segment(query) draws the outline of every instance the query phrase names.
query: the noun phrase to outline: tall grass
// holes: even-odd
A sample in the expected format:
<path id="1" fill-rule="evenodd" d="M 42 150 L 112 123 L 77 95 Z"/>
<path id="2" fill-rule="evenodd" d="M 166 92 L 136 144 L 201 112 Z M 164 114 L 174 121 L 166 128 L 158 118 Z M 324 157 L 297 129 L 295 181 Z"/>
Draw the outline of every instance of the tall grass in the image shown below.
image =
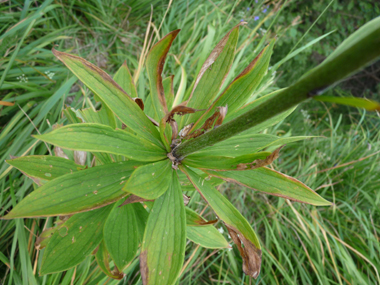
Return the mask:
<path id="1" fill-rule="evenodd" d="M 150 29 L 146 42 L 151 44 L 170 31 L 178 28 L 182 29 L 171 50 L 173 56 L 169 56 L 165 68 L 165 76 L 175 74 L 174 87 L 182 92 L 189 86 L 211 49 L 224 33 L 241 20 L 248 21 L 248 25 L 241 30 L 235 63 L 226 84 L 251 61 L 265 43 L 276 34 L 280 37 L 290 26 L 276 27 L 275 22 L 282 6 L 252 1 L 174 1 L 154 3 L 152 23 L 148 24 L 151 15 L 151 8 L 146 1 L 129 1 L 127 6 L 123 1 L 24 1 L 10 1 L 0 7 L 0 22 L 6 24 L 1 28 L 0 95 L 3 101 L 14 102 L 15 106 L 1 107 L 0 122 L 2 126 L 0 137 L 0 217 L 36 187 L 31 180 L 9 167 L 3 161 L 11 155 L 48 154 L 46 146 L 31 138 L 31 134 L 47 132 L 54 123 L 66 123 L 61 110 L 67 105 L 77 108 L 95 103 L 89 91 L 59 63 L 54 58 L 50 51 L 53 46 L 82 56 L 111 73 L 125 60 L 134 72 L 139 93 L 147 96 L 148 84 L 140 56 L 148 25 Z M 294 143 L 286 146 L 275 168 L 301 180 L 335 204 L 330 208 L 318 208 L 262 195 L 236 185 L 226 184 L 219 188 L 254 226 L 259 234 L 264 248 L 262 272 L 258 280 L 242 275 L 242 261 L 237 249 L 214 251 L 201 248 L 191 242 L 187 243 L 186 259 L 179 284 L 379 284 L 380 252 L 379 243 L 380 227 L 379 160 L 380 156 L 379 133 L 379 115 L 358 110 L 312 102 L 301 106 L 284 122 L 265 131 L 282 136 L 297 135 L 318 136 L 301 143 Z M 111 280 L 103 274 L 90 257 L 76 267 L 65 272 L 44 276 L 38 276 L 42 253 L 35 249 L 36 236 L 45 228 L 53 225 L 54 218 L 0 221 L 0 283 L 11 284 L 141 284 L 138 258 L 123 272 L 127 275 L 120 281 Z M 274 66 L 252 99 L 271 91 L 277 78 L 275 70 L 279 65 Z M 189 192 L 191 207 L 211 218 L 215 217 L 196 192 Z M 295 52 L 300 52 L 307 47 L 307 42 Z"/>

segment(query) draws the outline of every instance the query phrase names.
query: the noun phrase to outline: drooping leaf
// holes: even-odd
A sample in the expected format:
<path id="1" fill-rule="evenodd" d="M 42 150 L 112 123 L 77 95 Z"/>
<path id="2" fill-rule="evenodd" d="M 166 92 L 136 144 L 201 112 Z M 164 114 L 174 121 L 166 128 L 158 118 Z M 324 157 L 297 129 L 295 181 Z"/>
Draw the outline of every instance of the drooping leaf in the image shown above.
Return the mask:
<path id="1" fill-rule="evenodd" d="M 270 146 L 276 146 L 310 138 L 306 136 L 292 137 L 285 137 L 283 138 L 272 135 L 266 134 L 240 134 L 220 142 L 212 146 L 204 148 L 193 154 L 200 155 L 221 156 L 234 157 L 251 154 L 261 150 Z"/>
<path id="2" fill-rule="evenodd" d="M 140 271 L 144 285 L 154 284 L 157 285 L 161 284 L 170 285 L 175 283 L 180 273 L 184 261 L 186 240 L 186 224 L 185 209 L 183 201 L 181 188 L 176 173 L 173 173 L 171 182 L 168 191 L 158 198 L 155 202 L 150 212 L 144 236 L 140 257 Z"/>
<path id="3" fill-rule="evenodd" d="M 59 157 L 44 155 L 33 155 L 31 156 L 20 157 L 10 160 L 6 160 L 7 163 L 13 166 L 23 172 L 28 176 L 37 177 L 49 181 L 66 174 L 73 173 L 85 168 L 81 165 L 79 165 L 74 162 L 70 160 Z"/>
<path id="4" fill-rule="evenodd" d="M 103 235 L 103 226 L 114 205 L 110 205 L 93 211 L 77 214 L 68 219 L 61 228 L 60 230 L 56 231 L 50 240 L 43 254 L 42 264 L 40 274 L 41 275 L 63 271 L 68 269 L 80 263 L 98 246 L 102 239 Z"/>
<path id="5" fill-rule="evenodd" d="M 209 169 L 219 171 L 233 170 L 237 170 L 239 164 L 243 164 L 252 162 L 257 159 L 264 159 L 270 155 L 270 152 L 259 152 L 251 154 L 234 157 L 216 156 L 210 156 L 203 154 L 193 154 L 186 157 L 182 162 L 185 165 L 201 169 Z"/>
<path id="6" fill-rule="evenodd" d="M 162 159 L 166 157 L 165 150 L 144 139 L 122 130 L 114 130 L 108 126 L 97 124 L 84 123 L 82 124 L 68 125 L 43 135 L 35 135 L 35 137 L 41 140 L 63 148 L 94 152 L 103 152 L 125 156 L 130 159 L 142 161 L 154 161 Z"/>
<path id="7" fill-rule="evenodd" d="M 129 176 L 133 173 L 134 169 L 142 164 L 141 162 L 129 161 L 125 161 L 94 167 L 76 172 L 72 174 L 67 174 L 50 181 L 27 196 L 9 213 L 2 219 L 7 219 L 46 216 L 61 216 L 90 210 L 105 206 L 118 200 L 126 196 L 126 192 L 122 191 L 123 184 L 128 180 Z"/>
<path id="8" fill-rule="evenodd" d="M 159 119 L 163 118 L 167 114 L 168 110 L 167 104 L 165 96 L 164 87 L 162 81 L 162 76 L 161 76 L 166 58 L 168 52 L 172 43 L 176 37 L 180 30 L 176 30 L 169 33 L 152 47 L 147 56 L 146 63 L 146 67 L 150 84 L 151 97 L 155 111 Z"/>
<path id="9" fill-rule="evenodd" d="M 113 78 L 116 83 L 132 98 L 138 97 L 138 94 L 132 77 L 129 69 L 125 60 L 124 62 L 119 69 L 118 69 Z"/>
<path id="10" fill-rule="evenodd" d="M 124 185 L 123 190 L 127 192 L 149 200 L 158 198 L 167 191 L 172 179 L 172 174 L 171 161 L 167 159 L 162 161 L 156 162 L 138 167 L 132 174 L 125 186 Z"/>
<path id="11" fill-rule="evenodd" d="M 180 168 L 187 176 L 196 189 L 212 208 L 216 214 L 225 224 L 229 231 L 243 258 L 243 269 L 244 273 L 255 278 L 259 276 L 261 264 L 261 247 L 258 238 L 249 223 L 229 201 L 229 200 L 213 187 L 210 183 L 199 176 L 187 167 L 180 166 Z M 244 247 L 240 246 L 243 242 Z"/>
<path id="12" fill-rule="evenodd" d="M 97 263 L 100 269 L 108 276 L 114 279 L 121 280 L 124 276 L 124 274 L 118 270 L 118 269 L 115 265 L 115 269 L 111 271 L 109 264 L 110 261 L 109 254 L 105 245 L 104 240 L 99 244 L 95 255 Z"/>
<path id="13" fill-rule="evenodd" d="M 245 68 L 212 104 L 209 108 L 195 124 L 194 129 L 198 127 L 206 118 L 216 110 L 217 106 L 228 106 L 229 113 L 233 113 L 247 102 L 249 98 L 262 81 L 262 79 L 267 72 L 273 48 L 274 44 L 274 39 L 272 42 L 260 52 L 258 56 Z"/>
<path id="14" fill-rule="evenodd" d="M 146 221 L 141 225 L 137 225 L 141 221 L 136 218 L 137 214 L 141 214 L 140 211 L 136 213 L 135 208 L 142 208 L 141 211 L 145 211 L 146 214 L 143 218 L 147 219 L 148 214 L 140 203 L 129 204 L 119 207 L 122 201 L 118 202 L 109 215 L 104 227 L 104 240 L 107 250 L 114 261 L 117 267 L 121 270 L 135 257 L 139 244 L 142 240 L 143 236 L 143 231 L 141 232 L 139 228 L 140 226 L 145 227 Z"/>
<path id="15" fill-rule="evenodd" d="M 342 97 L 322 96 L 315 96 L 317 97 L 313 97 L 313 99 L 318 101 L 334 103 L 351 106 L 361 108 L 363 108 L 369 111 L 380 111 L 380 105 L 378 102 L 363 98 L 347 97 Z"/>
<path id="16" fill-rule="evenodd" d="M 310 188 L 296 179 L 271 169 L 264 167 L 255 169 L 240 171 L 230 171 L 218 172 L 207 170 L 204 171 L 209 174 L 220 178 L 230 182 L 237 183 L 257 191 L 272 195 L 281 197 L 299 202 L 307 203 L 318 206 L 327 206 L 332 204 L 320 196 Z"/>
<path id="17" fill-rule="evenodd" d="M 239 26 L 247 23 L 241 22 L 228 32 L 215 47 L 203 64 L 195 80 L 188 102 L 187 106 L 197 109 L 202 109 L 211 105 L 215 97 L 218 93 L 225 80 L 233 62 L 235 50 L 237 44 L 239 32 Z M 192 123 L 198 120 L 201 115 L 202 114 L 198 113 L 190 116 L 184 119 L 182 126 Z"/>
<path id="18" fill-rule="evenodd" d="M 109 75 L 99 68 L 82 58 L 52 49 L 54 55 L 66 65 L 82 82 L 108 106 L 123 123 L 140 136 L 152 142 L 158 146 L 161 146 L 159 133 L 136 103 L 132 99 Z"/>
<path id="19" fill-rule="evenodd" d="M 202 217 L 194 211 L 187 207 L 186 208 L 186 222 L 187 226 L 186 228 L 187 238 L 203 247 L 208 248 L 226 248 L 230 247 L 228 243 L 223 236 L 212 224 L 216 223 L 218 220 L 211 221 L 207 221 Z"/>

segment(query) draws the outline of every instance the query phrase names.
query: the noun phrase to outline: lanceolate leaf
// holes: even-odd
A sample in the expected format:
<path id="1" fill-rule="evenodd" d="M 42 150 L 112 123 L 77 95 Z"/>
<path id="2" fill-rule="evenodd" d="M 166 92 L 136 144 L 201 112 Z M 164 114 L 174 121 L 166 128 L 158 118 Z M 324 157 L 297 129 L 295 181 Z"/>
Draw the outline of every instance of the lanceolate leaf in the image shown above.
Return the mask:
<path id="1" fill-rule="evenodd" d="M 226 34 L 211 52 L 201 68 L 194 85 L 187 106 L 197 109 L 202 109 L 211 105 L 214 99 L 226 78 L 231 66 L 233 62 L 235 50 L 237 43 L 239 31 L 239 26 L 246 23 L 243 22 L 235 26 L 231 31 Z M 199 112 L 195 114 L 191 115 L 185 120 L 185 125 L 197 121 L 201 115 Z"/>
<path id="2" fill-rule="evenodd" d="M 235 157 L 254 153 L 263 149 L 270 146 L 276 146 L 310 138 L 305 136 L 295 137 L 287 137 L 283 138 L 272 135 L 264 134 L 240 134 L 220 142 L 213 146 L 204 148 L 194 154 L 195 155 L 203 155 L 222 156 Z"/>
<path id="3" fill-rule="evenodd" d="M 118 85 L 132 98 L 138 97 L 138 94 L 132 77 L 126 62 L 125 60 L 122 65 L 115 74 L 113 78 Z"/>
<path id="4" fill-rule="evenodd" d="M 187 226 L 186 228 L 187 238 L 203 247 L 208 248 L 226 248 L 230 247 L 228 243 L 220 232 L 211 224 L 194 211 L 186 207 L 186 222 Z M 212 221 L 210 222 L 214 223 L 217 221 Z"/>
<path id="5" fill-rule="evenodd" d="M 380 111 L 380 105 L 378 102 L 370 100 L 364 98 L 346 97 L 341 97 L 321 96 L 314 97 L 314 99 L 318 101 L 334 103 L 351 106 L 356 107 L 363 108 L 369 111 Z"/>
<path id="6" fill-rule="evenodd" d="M 150 83 L 151 96 L 154 108 L 157 115 L 160 120 L 168 111 L 168 109 L 164 89 L 161 76 L 167 54 L 173 41 L 176 37 L 180 30 L 175 30 L 170 33 L 163 38 L 157 43 L 153 46 L 148 55 L 146 61 L 146 67 Z"/>
<path id="7" fill-rule="evenodd" d="M 192 128 L 196 129 L 208 116 L 214 112 L 217 106 L 228 106 L 228 113 L 234 113 L 239 108 L 244 105 L 255 90 L 260 84 L 262 79 L 267 72 L 274 44 L 274 39 L 268 46 L 264 48 L 262 52 L 245 68 L 223 92 L 213 103 L 210 107 L 195 124 Z"/>
<path id="8" fill-rule="evenodd" d="M 264 159 L 270 155 L 270 152 L 259 152 L 255 153 L 236 157 L 214 156 L 209 156 L 205 154 L 193 154 L 186 157 L 182 162 L 185 165 L 201 169 L 208 169 L 220 171 L 233 170 L 238 170 L 238 165 L 242 163 L 249 163 L 257 159 Z"/>
<path id="9" fill-rule="evenodd" d="M 151 199 L 155 199 L 159 197 L 167 191 L 171 182 L 172 178 L 172 173 L 171 162 L 169 159 L 149 164 L 138 167 L 133 173 L 129 179 L 127 183 L 123 188 L 124 191 L 134 194 L 137 196 L 150 200 Z"/>
<path id="10" fill-rule="evenodd" d="M 166 285 L 174 284 L 177 280 L 184 261 L 186 240 L 186 226 L 185 209 L 183 201 L 182 193 L 176 173 L 174 173 L 170 186 L 167 192 L 157 199 L 154 204 L 149 216 L 144 236 L 140 257 L 140 269 L 144 285 L 152 284 L 157 285 L 161 284 Z"/>
<path id="11" fill-rule="evenodd" d="M 134 160 L 145 161 L 154 161 L 162 159 L 166 157 L 165 150 L 144 139 L 122 130 L 115 130 L 108 126 L 97 124 L 92 124 L 87 123 L 81 124 L 68 125 L 43 135 L 37 135 L 34 137 L 60 147 L 68 149 L 96 152 L 103 152 L 121 155 Z"/>
<path id="12" fill-rule="evenodd" d="M 211 175 L 218 177 L 227 181 L 236 183 L 264 193 L 285 198 L 299 202 L 307 203 L 318 206 L 324 206 L 331 205 L 331 203 L 320 196 L 310 188 L 296 179 L 265 167 L 257 168 L 258 169 L 239 171 L 232 171 L 218 172 L 207 170 L 204 171 Z"/>
<path id="13" fill-rule="evenodd" d="M 119 271 L 117 267 L 115 267 L 115 270 L 111 271 L 109 264 L 110 261 L 109 254 L 105 245 L 105 244 L 103 240 L 99 245 L 98 247 L 95 255 L 97 263 L 102 271 L 108 276 L 114 279 L 119 279 L 117 280 L 123 279 L 124 275 L 123 273 Z"/>
<path id="14" fill-rule="evenodd" d="M 51 181 L 34 191 L 26 197 L 7 215 L 3 218 L 5 219 L 46 216 L 61 216 L 90 210 L 105 206 L 118 200 L 126 196 L 128 194 L 121 190 L 123 186 L 136 167 L 140 166 L 141 162 L 128 161 L 124 162 L 119 162 L 95 167 L 62 176 Z"/>
<path id="15" fill-rule="evenodd" d="M 225 224 L 229 231 L 231 236 L 238 247 L 243 259 L 243 269 L 244 273 L 255 278 L 257 278 L 260 272 L 261 262 L 261 247 L 258 239 L 255 233 L 249 223 L 231 203 L 207 181 L 199 176 L 187 167 L 180 166 L 181 169 L 187 176 L 197 190 L 208 203 L 218 216 Z M 242 242 L 244 245 L 244 249 L 241 245 Z"/>
<path id="16" fill-rule="evenodd" d="M 76 163 L 70 160 L 59 157 L 43 155 L 33 155 L 31 156 L 21 157 L 9 160 L 6 160 L 7 163 L 15 167 L 29 176 L 33 177 L 37 177 L 46 180 L 52 180 L 60 176 L 67 174 L 76 172 L 85 168 L 84 166 L 76 164 Z"/>
<path id="17" fill-rule="evenodd" d="M 56 231 L 51 238 L 43 254 L 42 265 L 40 272 L 41 275 L 63 271 L 68 269 L 80 263 L 98 246 L 102 239 L 103 235 L 103 226 L 114 205 L 110 205 L 93 211 L 77 214 L 68 219 L 59 230 Z"/>
<path id="18" fill-rule="evenodd" d="M 226 240 L 220 232 L 212 225 L 207 225 L 209 226 L 199 227 L 193 227 L 189 226 L 186 228 L 187 234 L 187 238 L 193 242 L 205 248 L 217 249 L 220 248 L 230 248 L 230 246 Z"/>
<path id="19" fill-rule="evenodd" d="M 140 221 L 137 217 L 137 215 L 141 215 L 141 211 L 145 211 L 146 215 L 139 218 L 147 219 L 148 214 L 140 203 L 128 204 L 121 207 L 117 207 L 124 201 L 116 202 L 116 205 L 111 212 L 104 226 L 104 240 L 106 247 L 108 250 L 117 267 L 122 271 L 128 263 L 135 257 L 138 247 L 143 237 L 143 233 L 139 229 L 140 226 L 145 227 L 146 221 L 139 225 Z M 135 212 L 135 208 L 142 208 L 139 212 Z"/>
<path id="20" fill-rule="evenodd" d="M 160 147 L 161 145 L 159 133 L 137 104 L 132 99 L 109 75 L 99 68 L 87 61 L 79 57 L 52 49 L 54 55 L 64 63 L 80 80 L 110 108 L 121 121 L 140 136 L 151 141 Z"/>
<path id="21" fill-rule="evenodd" d="M 174 89 L 173 85 L 174 75 L 168 77 L 163 80 L 163 86 L 166 100 L 168 111 L 172 111 L 171 110 L 173 106 L 174 98 L 175 94 L 174 93 Z"/>

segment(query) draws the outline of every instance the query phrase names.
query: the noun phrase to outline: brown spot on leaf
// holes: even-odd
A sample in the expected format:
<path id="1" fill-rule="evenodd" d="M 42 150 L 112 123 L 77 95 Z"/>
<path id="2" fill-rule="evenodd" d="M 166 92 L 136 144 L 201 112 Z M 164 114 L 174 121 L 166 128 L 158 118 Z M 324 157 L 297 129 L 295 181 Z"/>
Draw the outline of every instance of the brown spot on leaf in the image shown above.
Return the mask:
<path id="1" fill-rule="evenodd" d="M 142 111 L 144 110 L 144 104 L 142 99 L 137 97 L 133 98 L 132 98 L 135 103 L 139 106 Z"/>
<path id="2" fill-rule="evenodd" d="M 140 255 L 140 273 L 142 278 L 143 284 L 148 284 L 148 277 L 149 269 L 147 265 L 147 251 L 145 250 L 146 251 L 142 251 Z"/>
<path id="3" fill-rule="evenodd" d="M 121 207 L 128 204 L 135 203 L 150 201 L 155 201 L 153 200 L 148 200 L 132 194 L 133 195 L 131 195 L 118 207 Z"/>
<path id="4" fill-rule="evenodd" d="M 248 275 L 256 279 L 260 275 L 261 261 L 261 257 L 262 253 L 260 249 L 259 249 L 251 242 L 247 239 L 237 230 L 231 227 L 226 224 L 229 233 L 235 244 L 236 244 L 243 259 L 243 272 Z"/>

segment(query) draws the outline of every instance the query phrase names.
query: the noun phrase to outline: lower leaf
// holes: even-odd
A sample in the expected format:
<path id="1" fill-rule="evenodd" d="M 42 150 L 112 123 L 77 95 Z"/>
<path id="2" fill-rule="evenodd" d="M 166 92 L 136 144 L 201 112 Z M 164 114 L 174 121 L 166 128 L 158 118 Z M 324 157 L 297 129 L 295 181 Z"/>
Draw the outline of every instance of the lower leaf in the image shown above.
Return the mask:
<path id="1" fill-rule="evenodd" d="M 144 285 L 152 284 L 157 285 L 161 284 L 168 285 L 175 283 L 180 273 L 184 261 L 186 240 L 186 226 L 185 209 L 183 201 L 182 193 L 177 174 L 173 173 L 171 182 L 169 188 L 165 193 L 155 200 L 154 204 L 150 212 L 146 227 L 140 257 L 140 269 Z"/>
<path id="2" fill-rule="evenodd" d="M 64 271 L 82 262 L 100 243 L 103 237 L 103 227 L 108 216 L 114 205 L 110 205 L 93 211 L 77 214 L 68 219 L 59 230 L 57 230 L 51 238 L 44 252 L 42 262 L 42 266 L 40 271 L 40 275 Z"/>

